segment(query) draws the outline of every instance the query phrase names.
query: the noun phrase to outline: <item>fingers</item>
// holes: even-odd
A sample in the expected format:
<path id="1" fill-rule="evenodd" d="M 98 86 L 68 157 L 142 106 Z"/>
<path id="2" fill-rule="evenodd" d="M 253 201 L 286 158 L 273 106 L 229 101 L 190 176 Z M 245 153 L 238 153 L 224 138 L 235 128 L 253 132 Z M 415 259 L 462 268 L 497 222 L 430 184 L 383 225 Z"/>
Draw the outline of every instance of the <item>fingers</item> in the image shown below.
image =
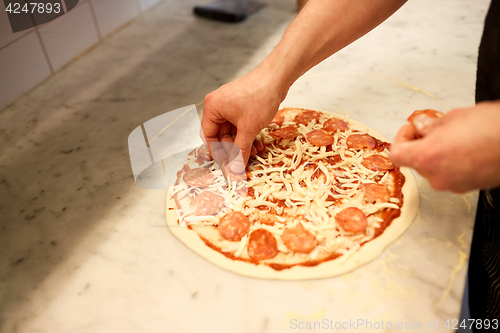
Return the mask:
<path id="1" fill-rule="evenodd" d="M 218 137 L 219 129 L 221 124 L 226 121 L 223 119 L 219 119 L 220 117 L 215 109 L 210 106 L 208 94 L 205 100 L 205 108 L 201 122 L 201 128 L 200 133 L 201 137 L 204 142 L 212 141 L 216 141 Z"/>
<path id="2" fill-rule="evenodd" d="M 236 127 L 227 121 L 220 124 L 211 121 L 208 117 L 204 117 L 202 121 L 202 128 L 199 133 L 202 139 L 208 146 L 214 160 L 221 166 L 224 161 L 228 160 L 230 170 L 235 173 L 243 173 L 247 162 L 250 155 L 255 155 L 264 149 L 263 144 L 253 136 L 248 134 L 243 130 L 238 131 Z M 239 146 L 236 142 L 238 137 L 240 142 Z"/>
<path id="3" fill-rule="evenodd" d="M 238 131 L 234 144 L 229 155 L 229 166 L 231 171 L 239 174 L 245 172 L 245 166 L 250 156 L 253 145 L 252 144 L 255 138 L 255 135 L 243 130 Z"/>
<path id="4" fill-rule="evenodd" d="M 220 125 L 204 117 L 203 116 L 202 120 L 200 132 L 201 140 L 202 138 L 203 142 L 207 142 L 217 140 L 218 142 L 218 134 Z"/>
<path id="5" fill-rule="evenodd" d="M 225 142 L 232 143 L 234 142 L 233 137 L 234 134 L 233 131 L 231 123 L 230 123 L 226 121 L 227 122 L 225 122 L 219 126 L 219 130 L 217 135 L 220 142 Z"/>
<path id="6" fill-rule="evenodd" d="M 257 149 L 255 148 L 256 147 L 252 145 L 250 153 L 250 156 L 255 156 L 257 153 Z"/>
<path id="7" fill-rule="evenodd" d="M 390 158 L 394 165 L 399 167 L 401 166 L 405 166 L 413 168 L 422 175 L 426 175 L 430 174 L 428 159 L 435 147 L 433 146 L 432 142 L 435 142 L 435 137 L 431 138 L 429 136 L 419 137 L 414 126 L 409 124 L 403 126 L 397 134 L 390 148 L 391 157 Z"/>
<path id="8" fill-rule="evenodd" d="M 256 139 L 254 139 L 250 154 L 252 156 L 254 156 L 262 152 L 264 149 L 265 148 L 263 144 L 260 140 Z"/>
<path id="9" fill-rule="evenodd" d="M 412 143 L 416 138 L 416 134 L 412 125 L 406 124 L 400 129 L 391 145 L 390 149 L 391 157 L 390 155 L 391 160 L 395 166 L 407 166 L 412 167 L 414 164 L 414 156 L 412 152 Z"/>
<path id="10" fill-rule="evenodd" d="M 219 165 L 229 157 L 223 146 L 219 137 L 220 136 L 226 136 L 230 131 L 226 121 L 213 106 L 213 94 L 208 94 L 204 100 L 204 110 L 201 122 L 200 136 L 205 144 L 207 144 L 210 153 L 212 157 Z"/>
<path id="11" fill-rule="evenodd" d="M 416 139 L 416 134 L 412 125 L 408 124 L 405 124 L 396 135 L 393 145 L 398 143 L 411 141 L 415 139 Z"/>
<path id="12" fill-rule="evenodd" d="M 426 141 L 424 140 L 416 140 L 416 133 L 413 126 L 409 124 L 403 126 L 397 134 L 390 148 L 391 160 L 395 166 L 405 166 L 414 168 L 418 171 L 420 162 L 421 150 L 425 145 Z"/>
<path id="13" fill-rule="evenodd" d="M 255 139 L 253 143 L 253 146 L 256 148 L 257 152 L 258 153 L 262 153 L 260 152 L 264 151 L 264 147 L 265 148 L 263 143 L 260 140 L 256 139 Z"/>
<path id="14" fill-rule="evenodd" d="M 217 141 L 213 141 L 215 142 L 209 142 L 208 145 L 210 153 L 213 159 L 217 164 L 222 165 L 222 162 L 228 159 L 228 154 L 224 148 L 221 142 Z"/>
<path id="15" fill-rule="evenodd" d="M 391 152 L 390 158 L 394 165 L 398 167 L 404 166 L 413 167 L 414 163 L 414 156 L 411 152 L 411 144 L 404 142 L 399 144 L 393 143 L 390 148 L 390 154 Z"/>

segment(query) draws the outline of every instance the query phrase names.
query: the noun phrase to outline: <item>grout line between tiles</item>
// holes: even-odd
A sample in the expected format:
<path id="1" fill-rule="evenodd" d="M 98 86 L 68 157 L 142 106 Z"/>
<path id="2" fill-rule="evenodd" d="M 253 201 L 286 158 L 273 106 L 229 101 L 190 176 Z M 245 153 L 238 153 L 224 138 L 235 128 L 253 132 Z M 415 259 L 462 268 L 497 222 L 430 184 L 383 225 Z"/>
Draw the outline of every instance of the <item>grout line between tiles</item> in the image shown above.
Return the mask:
<path id="1" fill-rule="evenodd" d="M 54 72 L 54 70 L 47 52 L 42 40 L 40 33 L 37 27 L 35 27 L 35 31 L 41 46 L 42 50 L 44 54 L 48 65 L 51 73 L 52 75 Z"/>
<path id="2" fill-rule="evenodd" d="M 138 12 L 138 14 L 139 16 L 142 12 L 143 14 L 143 11 L 141 5 L 140 0 L 133 0 L 135 1 Z"/>
<path id="3" fill-rule="evenodd" d="M 10 42 L 5 45 L 1 47 L 0 46 L 0 50 L 1 50 L 9 46 L 15 42 L 28 35 L 33 31 L 29 31 L 31 32 L 27 32 L 23 35 L 17 38 L 16 38 Z M 29 30 L 31 29 L 35 30 L 35 27 L 31 28 L 25 30 Z M 34 17 L 31 14 L 29 15 L 32 17 Z M 3 9 L 1 8 L 0 8 L 1 11 Z M 5 8 L 4 6 L 3 8 Z"/>
<path id="4" fill-rule="evenodd" d="M 67 9 L 65 1 L 61 1 L 62 6 L 63 8 L 64 14 L 67 14 L 68 10 L 67 12 Z"/>
<path id="5" fill-rule="evenodd" d="M 94 7 L 92 1 L 93 0 L 89 0 L 86 2 L 88 2 L 90 9 L 92 20 L 98 36 L 98 40 L 100 41 L 104 40 L 103 39 L 98 23 L 95 13 Z"/>
<path id="6" fill-rule="evenodd" d="M 5 46 L 0 47 L 0 51 L 18 41 L 31 33 L 33 31 L 29 31 L 31 32 L 28 32 L 4 45 Z M 32 27 L 31 29 L 33 29 Z"/>
<path id="7" fill-rule="evenodd" d="M 38 30 L 39 27 L 32 28 L 37 35 L 45 57 L 51 73 L 48 75 L 32 88 L 25 91 L 2 107 L 0 111 L 5 109 L 14 103 L 28 93 L 47 81 L 53 75 L 67 67 L 70 64 L 83 55 L 89 52 L 102 43 L 104 39 L 102 36 L 100 31 L 92 2 L 92 0 L 84 0 L 80 3 L 88 2 L 91 10 L 91 15 L 95 26 L 94 26 L 98 35 L 99 41 L 82 52 L 71 60 L 66 63 L 60 68 L 56 72 L 53 68 L 41 38 L 41 36 Z M 119 31 L 123 29 L 140 16 L 145 12 L 141 11 L 127 22 L 122 25 L 109 34 L 109 36 L 116 34 Z M 4 46 L 0 48 L 1 50 L 19 40 L 32 33 L 33 32 L 29 32 L 24 35 Z M 164 1 L 165 0 L 160 0 L 153 6 L 155 6 Z M 47 22 L 46 24 L 51 23 Z"/>

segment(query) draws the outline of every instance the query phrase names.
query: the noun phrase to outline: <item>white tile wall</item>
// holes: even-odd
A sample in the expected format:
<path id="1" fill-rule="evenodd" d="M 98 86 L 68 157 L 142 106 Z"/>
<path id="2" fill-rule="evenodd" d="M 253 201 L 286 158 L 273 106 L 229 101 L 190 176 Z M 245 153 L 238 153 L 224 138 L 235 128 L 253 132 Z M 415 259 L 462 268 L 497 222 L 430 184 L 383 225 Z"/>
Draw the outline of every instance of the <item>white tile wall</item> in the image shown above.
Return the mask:
<path id="1" fill-rule="evenodd" d="M 0 50 L 8 44 L 14 41 L 27 34 L 28 32 L 33 31 L 33 29 L 29 29 L 16 33 L 12 33 L 12 31 L 7 14 L 5 10 L 5 5 L 3 1 L 0 1 Z"/>
<path id="2" fill-rule="evenodd" d="M 32 31 L 13 43 L 0 50 L 0 109 L 1 109 L 18 97 L 35 86 L 50 74 L 50 70 L 39 39 L 35 31 Z"/>
<path id="3" fill-rule="evenodd" d="M 97 20 L 98 26 L 103 37 L 107 36 L 109 34 L 134 17 L 139 13 L 139 5 L 137 0 L 91 0 L 92 2 Z"/>
<path id="4" fill-rule="evenodd" d="M 145 11 L 157 4 L 160 0 L 139 0 L 140 2 L 141 10 L 144 11 Z"/>
<path id="5" fill-rule="evenodd" d="M 78 5 L 68 13 L 42 26 L 38 29 L 44 46 L 53 69 L 57 70 L 91 46 L 99 41 L 98 35 L 91 15 L 89 4 L 86 2 L 81 5 Z"/>
<path id="6" fill-rule="evenodd" d="M 13 34 L 5 10 L 4 2 L 0 0 L 0 110 L 51 74 L 52 70 L 57 70 L 104 37 L 108 35 L 143 11 L 147 10 L 162 0 L 80 0 L 77 6 L 66 14 L 41 26 Z"/>

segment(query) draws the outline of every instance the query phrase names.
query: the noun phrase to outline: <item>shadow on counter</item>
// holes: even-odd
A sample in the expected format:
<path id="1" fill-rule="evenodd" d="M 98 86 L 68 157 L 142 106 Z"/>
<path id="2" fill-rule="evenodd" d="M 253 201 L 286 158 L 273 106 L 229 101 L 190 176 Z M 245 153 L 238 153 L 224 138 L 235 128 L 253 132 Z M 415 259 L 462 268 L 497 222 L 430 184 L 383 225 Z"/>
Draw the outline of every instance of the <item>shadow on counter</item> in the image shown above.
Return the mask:
<path id="1" fill-rule="evenodd" d="M 252 61 L 256 51 L 274 33 L 285 28 L 295 15 L 294 1 L 274 1 L 239 25 L 231 25 L 193 17 L 191 12 L 194 0 L 173 4 L 165 1 L 61 71 L 0 113 L 0 304 L 0 326 L 7 330 L 21 327 L 28 319 L 33 317 L 31 294 L 39 289 L 46 278 L 60 265 L 72 257 L 72 262 L 83 262 L 86 258 L 80 255 L 76 260 L 71 254 L 83 245 L 90 254 L 107 238 L 103 235 L 94 236 L 90 247 L 86 236 L 98 227 L 112 230 L 119 219 L 106 219 L 110 209 L 124 209 L 133 205 L 148 192 L 134 184 L 126 140 L 131 131 L 146 120 L 170 110 L 201 101 L 207 93 L 232 80 L 243 67 Z M 80 267 L 76 264 L 72 271 L 65 272 L 62 281 Z"/>

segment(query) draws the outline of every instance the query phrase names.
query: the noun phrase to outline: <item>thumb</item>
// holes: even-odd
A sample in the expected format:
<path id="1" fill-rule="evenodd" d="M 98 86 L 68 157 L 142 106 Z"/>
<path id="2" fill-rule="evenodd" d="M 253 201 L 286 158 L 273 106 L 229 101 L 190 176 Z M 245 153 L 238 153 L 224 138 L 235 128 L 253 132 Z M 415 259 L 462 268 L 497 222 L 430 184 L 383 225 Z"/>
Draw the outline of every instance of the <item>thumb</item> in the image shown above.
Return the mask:
<path id="1" fill-rule="evenodd" d="M 420 167 L 419 163 L 423 146 L 422 140 L 415 140 L 411 141 L 394 142 L 391 146 L 390 149 L 391 156 L 389 157 L 395 166 L 405 166 L 414 168 L 418 171 L 419 167 Z"/>
<path id="2" fill-rule="evenodd" d="M 230 170 L 235 173 L 240 174 L 245 171 L 245 167 L 248 161 L 251 151 L 254 139 L 256 135 L 247 131 L 243 130 L 239 130 L 236 135 L 234 140 L 234 144 L 230 152 L 228 161 Z"/>
<path id="3" fill-rule="evenodd" d="M 390 157 L 391 160 L 395 166 L 411 166 L 414 158 L 411 152 L 413 151 L 412 147 L 412 143 L 416 143 L 416 134 L 412 125 L 406 124 L 400 129 L 395 138 L 389 149 L 391 154 Z"/>
<path id="4" fill-rule="evenodd" d="M 395 139 L 394 137 L 393 145 L 396 145 L 403 142 L 408 142 L 416 139 L 416 134 L 412 125 L 408 124 L 407 124 L 403 126 L 402 127 L 396 135 Z"/>

